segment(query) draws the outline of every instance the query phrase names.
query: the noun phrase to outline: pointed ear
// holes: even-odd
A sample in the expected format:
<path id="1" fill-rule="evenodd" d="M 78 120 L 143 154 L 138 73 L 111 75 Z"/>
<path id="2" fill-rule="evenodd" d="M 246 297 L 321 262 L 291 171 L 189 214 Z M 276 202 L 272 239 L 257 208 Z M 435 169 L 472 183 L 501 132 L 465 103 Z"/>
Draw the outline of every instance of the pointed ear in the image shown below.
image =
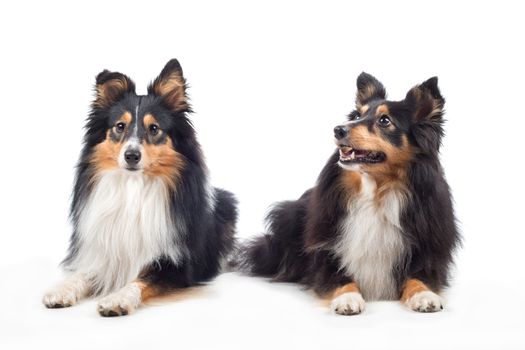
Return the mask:
<path id="1" fill-rule="evenodd" d="M 386 91 L 383 85 L 374 77 L 368 73 L 362 72 L 357 79 L 357 84 L 356 105 L 358 109 L 362 106 L 366 104 L 370 101 L 376 99 L 386 99 Z"/>
<path id="2" fill-rule="evenodd" d="M 443 111 L 445 100 L 441 95 L 438 86 L 438 81 L 437 76 L 429 79 L 421 84 L 414 87 L 408 92 L 405 101 L 410 107 L 413 112 L 413 117 L 414 123 L 412 129 L 412 134 L 414 139 L 422 151 L 429 154 L 437 154 L 441 145 L 441 140 L 444 134 L 443 125 Z"/>
<path id="3" fill-rule="evenodd" d="M 415 121 L 432 121 L 442 123 L 443 110 L 445 101 L 440 92 L 438 86 L 438 77 L 433 77 L 418 85 L 412 88 L 407 94 L 405 100 L 413 107 L 414 113 L 413 117 Z"/>
<path id="4" fill-rule="evenodd" d="M 97 75 L 95 88 L 96 96 L 93 104 L 94 108 L 102 109 L 110 107 L 113 104 L 117 102 L 127 93 L 135 92 L 135 86 L 132 80 L 124 74 L 116 72 L 112 72 L 105 70 Z"/>
<path id="5" fill-rule="evenodd" d="M 186 82 L 183 76 L 183 72 L 178 60 L 172 58 L 165 66 L 160 74 L 148 88 L 148 93 L 163 97 L 164 102 L 173 112 L 183 112 L 189 109 L 188 99 L 186 95 Z"/>

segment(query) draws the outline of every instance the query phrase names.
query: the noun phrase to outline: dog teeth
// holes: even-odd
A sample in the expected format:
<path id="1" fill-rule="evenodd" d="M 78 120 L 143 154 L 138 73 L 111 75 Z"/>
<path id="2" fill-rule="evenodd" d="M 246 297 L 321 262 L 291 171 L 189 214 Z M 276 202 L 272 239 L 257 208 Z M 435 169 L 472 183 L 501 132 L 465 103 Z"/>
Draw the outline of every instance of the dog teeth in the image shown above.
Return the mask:
<path id="1" fill-rule="evenodd" d="M 341 160 L 345 161 L 354 160 L 355 158 L 355 154 L 354 150 L 352 150 L 348 152 L 341 151 L 340 158 Z"/>

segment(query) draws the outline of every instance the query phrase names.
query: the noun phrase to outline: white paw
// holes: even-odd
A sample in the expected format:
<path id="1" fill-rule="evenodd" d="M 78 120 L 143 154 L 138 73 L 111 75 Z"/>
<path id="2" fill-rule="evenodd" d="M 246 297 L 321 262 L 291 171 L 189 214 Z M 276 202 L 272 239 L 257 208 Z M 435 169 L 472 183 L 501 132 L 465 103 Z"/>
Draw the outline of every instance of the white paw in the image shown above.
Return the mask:
<path id="1" fill-rule="evenodd" d="M 409 299 L 408 299 L 406 303 L 408 307 L 415 311 L 422 312 L 435 312 L 443 310 L 443 302 L 442 298 L 438 295 L 431 291 L 423 291 L 415 294 Z"/>
<path id="2" fill-rule="evenodd" d="M 111 317 L 114 316 L 123 316 L 132 312 L 140 305 L 141 299 L 141 289 L 137 284 L 131 283 L 116 292 L 109 295 L 98 301 L 98 311 L 101 316 Z"/>
<path id="3" fill-rule="evenodd" d="M 45 294 L 42 300 L 46 307 L 51 308 L 59 308 L 68 307 L 74 305 L 82 298 L 89 294 L 90 286 L 89 280 L 84 273 L 76 273 L 69 277 L 57 287 Z"/>
<path id="4" fill-rule="evenodd" d="M 364 310 L 365 306 L 365 302 L 361 294 L 357 292 L 347 292 L 333 299 L 331 303 L 331 309 L 336 313 L 342 315 L 355 315 L 360 313 Z"/>
<path id="5" fill-rule="evenodd" d="M 64 287 L 60 288 L 60 287 L 45 294 L 43 298 L 43 302 L 46 307 L 51 308 L 60 308 L 69 307 L 76 304 L 79 298 L 78 297 L 75 289 Z"/>

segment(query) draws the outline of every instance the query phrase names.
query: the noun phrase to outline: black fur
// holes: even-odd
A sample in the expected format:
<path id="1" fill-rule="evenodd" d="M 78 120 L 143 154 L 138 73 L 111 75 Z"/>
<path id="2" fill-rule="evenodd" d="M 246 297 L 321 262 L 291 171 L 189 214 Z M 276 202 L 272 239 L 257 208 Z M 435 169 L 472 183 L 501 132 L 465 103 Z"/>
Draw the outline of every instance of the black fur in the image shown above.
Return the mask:
<path id="1" fill-rule="evenodd" d="M 405 99 L 397 102 L 385 100 L 386 92 L 382 84 L 369 74 L 363 73 L 358 78 L 357 109 L 349 115 L 350 124 L 365 125 L 372 134 L 378 134 L 396 148 L 400 148 L 405 136 L 416 155 L 404 165 L 406 176 L 403 181 L 409 193 L 409 199 L 401 213 L 400 219 L 406 252 L 404 256 L 392 270 L 400 295 L 402 286 L 408 278 L 418 278 L 435 291 L 440 291 L 448 285 L 449 271 L 453 258 L 453 252 L 460 242 L 455 220 L 449 187 L 445 180 L 438 156 L 443 134 L 443 111 L 444 101 L 437 86 L 437 78 L 432 78 L 410 90 Z M 347 212 L 347 189 L 341 187 L 341 177 L 348 171 L 339 166 L 339 154 L 337 150 L 330 158 L 320 174 L 316 186 L 303 194 L 298 200 L 282 202 L 274 206 L 267 218 L 268 233 L 253 240 L 246 245 L 240 259 L 241 268 L 254 275 L 268 277 L 277 281 L 296 282 L 314 290 L 320 295 L 324 295 L 345 284 L 353 281 L 353 276 L 346 275 L 341 262 L 334 253 L 334 247 L 340 236 L 350 234 L 339 229 L 342 219 L 351 214 Z M 361 121 L 357 121 L 360 115 L 359 108 L 367 104 L 371 111 L 380 104 L 388 106 L 391 118 L 395 120 L 396 129 L 381 130 L 374 126 L 378 118 L 369 115 Z"/>

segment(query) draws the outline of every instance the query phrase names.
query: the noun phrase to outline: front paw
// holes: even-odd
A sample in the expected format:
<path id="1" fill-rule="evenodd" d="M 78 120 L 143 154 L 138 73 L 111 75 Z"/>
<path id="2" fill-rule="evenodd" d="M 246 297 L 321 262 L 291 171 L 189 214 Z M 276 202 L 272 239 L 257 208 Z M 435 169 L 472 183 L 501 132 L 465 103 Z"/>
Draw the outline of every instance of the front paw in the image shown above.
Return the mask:
<path id="1" fill-rule="evenodd" d="M 134 307 L 125 301 L 123 300 L 119 300 L 112 298 L 109 296 L 99 301 L 98 307 L 98 311 L 101 316 L 109 317 L 120 316 L 124 316 L 133 311 Z"/>
<path id="2" fill-rule="evenodd" d="M 101 299 L 98 304 L 98 311 L 100 315 L 106 317 L 123 316 L 133 312 L 139 305 L 141 301 L 141 292 L 139 287 L 133 284 L 124 287 L 120 290 Z"/>
<path id="3" fill-rule="evenodd" d="M 357 292 L 348 292 L 340 295 L 332 300 L 331 305 L 331 309 L 336 313 L 342 315 L 353 315 L 360 314 L 364 310 L 365 306 L 365 302 L 361 294 Z"/>
<path id="4" fill-rule="evenodd" d="M 45 294 L 42 301 L 47 308 L 62 308 L 69 307 L 75 305 L 78 301 L 77 294 L 74 289 L 63 288 L 61 289 L 56 289 Z"/>
<path id="5" fill-rule="evenodd" d="M 407 306 L 414 311 L 427 313 L 428 312 L 435 312 L 443 310 L 443 302 L 442 298 L 438 295 L 431 291 L 422 291 L 415 294 L 410 298 L 406 302 Z"/>

